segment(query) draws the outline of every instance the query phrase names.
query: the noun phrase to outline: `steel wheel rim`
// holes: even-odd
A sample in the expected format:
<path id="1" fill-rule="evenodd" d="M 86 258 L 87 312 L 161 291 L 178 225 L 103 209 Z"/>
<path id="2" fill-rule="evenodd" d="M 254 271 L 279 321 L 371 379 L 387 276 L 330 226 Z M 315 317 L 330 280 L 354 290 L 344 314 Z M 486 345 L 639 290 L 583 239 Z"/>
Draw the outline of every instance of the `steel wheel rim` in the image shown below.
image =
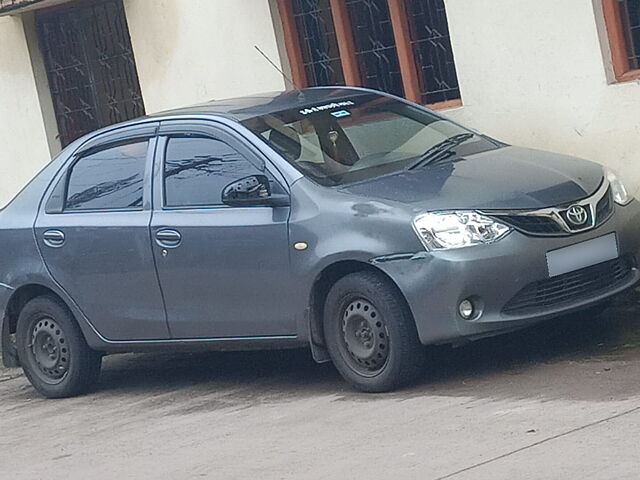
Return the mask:
<path id="1" fill-rule="evenodd" d="M 383 317 L 373 303 L 363 298 L 357 298 L 348 303 L 342 312 L 341 321 L 341 345 L 344 355 L 352 369 L 361 375 L 371 377 L 378 375 L 385 367 L 389 359 L 389 334 Z"/>
<path id="2" fill-rule="evenodd" d="M 49 383 L 59 383 L 65 378 L 68 373 L 70 360 L 70 349 L 63 330 L 53 319 L 47 317 L 39 320 L 35 323 L 32 329 L 30 351 L 39 376 Z"/>

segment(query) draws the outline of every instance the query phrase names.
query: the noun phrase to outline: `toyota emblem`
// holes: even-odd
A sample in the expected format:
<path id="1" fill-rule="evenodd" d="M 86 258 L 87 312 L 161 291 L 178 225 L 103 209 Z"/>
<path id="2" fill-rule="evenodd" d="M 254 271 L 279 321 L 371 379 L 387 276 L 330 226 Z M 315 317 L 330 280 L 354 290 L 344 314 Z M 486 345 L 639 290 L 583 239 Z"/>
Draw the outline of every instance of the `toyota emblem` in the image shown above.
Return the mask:
<path id="1" fill-rule="evenodd" d="M 574 205 L 569 208 L 566 213 L 567 218 L 572 225 L 578 227 L 582 226 L 587 222 L 588 218 L 588 214 L 584 207 L 578 205 Z"/>

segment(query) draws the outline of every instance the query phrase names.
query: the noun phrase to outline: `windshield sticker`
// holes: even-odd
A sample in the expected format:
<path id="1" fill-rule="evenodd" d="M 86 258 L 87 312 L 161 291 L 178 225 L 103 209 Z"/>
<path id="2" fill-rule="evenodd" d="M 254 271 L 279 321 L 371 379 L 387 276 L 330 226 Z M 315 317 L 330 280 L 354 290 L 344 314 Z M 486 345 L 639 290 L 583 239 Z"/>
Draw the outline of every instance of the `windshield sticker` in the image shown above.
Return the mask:
<path id="1" fill-rule="evenodd" d="M 351 115 L 351 113 L 349 111 L 345 110 L 339 110 L 341 111 L 332 112 L 331 115 L 337 118 L 341 118 L 346 117 Z"/>
<path id="2" fill-rule="evenodd" d="M 335 102 L 328 104 L 316 106 L 309 107 L 299 111 L 303 115 L 307 115 L 328 110 L 332 110 L 337 108 L 341 108 L 355 105 L 355 102 L 350 100 L 346 100 L 348 101 Z"/>

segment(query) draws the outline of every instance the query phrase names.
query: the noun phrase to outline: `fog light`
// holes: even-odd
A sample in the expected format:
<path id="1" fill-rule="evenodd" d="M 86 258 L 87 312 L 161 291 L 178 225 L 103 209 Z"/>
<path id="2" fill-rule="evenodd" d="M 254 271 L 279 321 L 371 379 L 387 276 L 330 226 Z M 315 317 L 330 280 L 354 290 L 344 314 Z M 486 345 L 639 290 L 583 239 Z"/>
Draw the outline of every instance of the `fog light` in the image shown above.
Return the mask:
<path id="1" fill-rule="evenodd" d="M 473 304 L 470 300 L 466 299 L 459 303 L 459 312 L 462 318 L 467 319 L 471 318 L 473 316 L 474 312 L 474 308 Z"/>

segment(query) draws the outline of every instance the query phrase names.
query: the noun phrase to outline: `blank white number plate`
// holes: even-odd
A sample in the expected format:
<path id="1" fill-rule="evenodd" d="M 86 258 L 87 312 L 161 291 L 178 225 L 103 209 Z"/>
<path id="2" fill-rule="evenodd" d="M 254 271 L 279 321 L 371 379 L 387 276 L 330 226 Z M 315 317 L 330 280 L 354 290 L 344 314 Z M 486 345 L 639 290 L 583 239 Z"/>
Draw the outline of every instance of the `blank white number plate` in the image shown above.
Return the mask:
<path id="1" fill-rule="evenodd" d="M 618 258 L 619 254 L 616 235 L 614 232 L 610 234 L 566 247 L 547 252 L 546 257 L 550 277 L 556 276 L 600 263 Z"/>

